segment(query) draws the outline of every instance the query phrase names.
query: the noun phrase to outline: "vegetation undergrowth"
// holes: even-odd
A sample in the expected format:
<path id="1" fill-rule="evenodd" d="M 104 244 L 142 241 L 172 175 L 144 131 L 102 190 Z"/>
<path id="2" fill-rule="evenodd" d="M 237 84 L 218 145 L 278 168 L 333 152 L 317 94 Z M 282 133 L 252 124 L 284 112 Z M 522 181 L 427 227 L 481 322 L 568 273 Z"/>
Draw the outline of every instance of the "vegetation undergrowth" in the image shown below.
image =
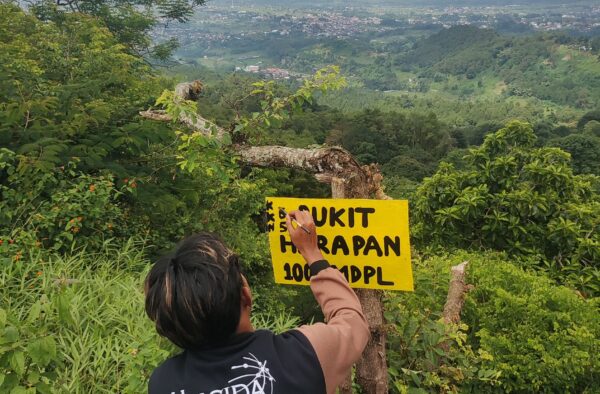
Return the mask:
<path id="1" fill-rule="evenodd" d="M 27 250 L 17 262 L 5 254 L 0 259 L 0 386 L 1 392 L 20 393 L 56 393 L 60 392 L 83 393 L 137 393 L 145 391 L 149 375 L 157 365 L 179 350 L 163 338 L 159 337 L 144 311 L 143 280 L 151 265 L 145 255 L 144 240 L 131 239 L 124 244 L 106 243 L 97 253 L 81 250 L 71 254 L 45 254 L 37 250 Z M 264 311 L 259 305 L 253 316 L 253 322 L 257 328 L 266 328 L 281 332 L 295 327 L 300 321 L 284 309 Z"/>
<path id="2" fill-rule="evenodd" d="M 556 284 L 543 273 L 527 272 L 518 266 L 504 253 L 491 252 L 483 253 L 458 251 L 414 259 L 415 293 L 389 293 L 386 300 L 386 317 L 390 326 L 389 353 L 390 376 L 395 391 L 402 393 L 451 392 L 588 392 L 595 392 L 600 381 L 600 365 L 596 355 L 600 349 L 600 321 L 598 317 L 598 298 L 587 300 L 571 289 Z M 448 291 L 450 267 L 468 260 L 466 283 L 473 287 L 467 294 L 461 323 L 456 327 L 443 324 L 441 315 Z"/>

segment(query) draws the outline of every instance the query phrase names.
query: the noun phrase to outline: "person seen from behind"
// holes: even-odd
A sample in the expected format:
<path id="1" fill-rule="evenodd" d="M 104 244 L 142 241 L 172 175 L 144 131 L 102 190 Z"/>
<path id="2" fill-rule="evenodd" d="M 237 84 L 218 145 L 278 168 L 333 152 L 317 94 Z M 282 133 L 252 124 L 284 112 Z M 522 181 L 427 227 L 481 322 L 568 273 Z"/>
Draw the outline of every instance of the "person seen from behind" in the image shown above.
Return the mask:
<path id="1" fill-rule="evenodd" d="M 369 330 L 358 299 L 341 273 L 329 265 L 318 248 L 316 230 L 312 216 L 306 211 L 292 211 L 286 217 L 288 231 L 292 241 L 310 268 L 310 287 L 325 316 L 326 322 L 302 326 L 279 335 L 266 330 L 255 330 L 251 323 L 252 294 L 247 281 L 241 273 L 239 259 L 216 236 L 206 233 L 194 235 L 184 240 L 171 255 L 163 257 L 153 266 L 145 281 L 146 311 L 159 333 L 181 348 L 183 352 L 167 360 L 152 372 L 148 388 L 149 394 L 280 394 L 333 393 L 349 373 L 351 367 L 359 358 L 369 338 Z M 311 232 L 306 232 L 290 223 L 292 218 Z"/>

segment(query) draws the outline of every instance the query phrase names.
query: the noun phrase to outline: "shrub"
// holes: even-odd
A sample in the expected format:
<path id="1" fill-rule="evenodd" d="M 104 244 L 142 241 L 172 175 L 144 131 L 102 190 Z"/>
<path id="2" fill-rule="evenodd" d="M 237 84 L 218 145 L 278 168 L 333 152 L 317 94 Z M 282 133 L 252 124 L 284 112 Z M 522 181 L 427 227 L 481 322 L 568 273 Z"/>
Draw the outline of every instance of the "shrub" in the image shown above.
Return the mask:
<path id="1" fill-rule="evenodd" d="M 417 242 L 449 247 L 504 250 L 515 256 L 539 256 L 540 265 L 563 283 L 570 283 L 588 294 L 598 294 L 600 290 L 600 273 L 598 265 L 600 261 L 600 202 L 594 185 L 599 178 L 589 175 L 574 176 L 570 164 L 570 155 L 557 148 L 535 148 L 535 136 L 530 125 L 516 121 L 486 138 L 483 146 L 469 151 L 464 169 L 458 170 L 451 164 L 443 163 L 433 177 L 426 179 L 417 191 L 414 213 L 417 222 L 414 231 Z"/>
<path id="2" fill-rule="evenodd" d="M 415 293 L 388 293 L 386 305 L 388 321 L 393 324 L 389 336 L 389 361 L 391 378 L 396 390 L 406 392 L 590 392 L 600 383 L 600 362 L 596 356 L 600 350 L 600 322 L 597 316 L 599 299 L 585 300 L 568 288 L 556 285 L 541 273 L 528 273 L 511 263 L 504 253 L 472 253 L 459 251 L 449 255 L 444 254 L 414 261 Z M 467 296 L 460 327 L 445 327 L 440 320 L 448 289 L 450 267 L 468 260 L 467 282 L 475 287 Z M 439 347 L 444 341 L 449 350 Z"/>
<path id="3" fill-rule="evenodd" d="M 451 262 L 457 258 L 448 258 L 444 256 L 427 259 L 416 258 L 413 263 L 414 271 L 415 291 L 411 293 L 387 293 L 385 317 L 390 324 L 388 334 L 388 369 L 393 391 L 401 393 L 419 393 L 460 392 L 469 391 L 476 383 L 481 387 L 491 389 L 498 384 L 499 373 L 483 363 L 491 356 L 483 349 L 475 350 L 467 340 L 468 325 L 462 323 L 454 327 L 443 323 L 442 314 L 448 288 Z"/>
<path id="4" fill-rule="evenodd" d="M 600 379 L 600 323 L 598 317 L 599 298 L 585 301 L 571 289 L 555 285 L 543 275 L 524 272 L 521 268 L 493 256 L 472 259 L 467 281 L 475 285 L 475 290 L 469 293 L 464 310 L 464 320 L 471 327 L 470 340 L 474 347 L 492 355 L 483 364 L 488 368 L 501 372 L 501 386 L 503 392 L 588 392 L 599 387 Z"/>
<path id="5" fill-rule="evenodd" d="M 77 171 L 73 162 L 48 172 L 19 168 L 15 153 L 0 147 L 0 241 L 0 251 L 5 251 L 3 244 L 13 243 L 15 253 L 22 252 L 23 247 L 42 248 L 57 251 L 67 251 L 84 245 L 90 251 L 99 249 L 106 240 L 115 237 L 123 237 L 133 230 L 131 221 L 125 220 L 128 213 L 121 205 L 119 199 L 125 193 L 133 191 L 134 183 L 124 184 L 118 190 L 111 175 L 88 175 Z"/>

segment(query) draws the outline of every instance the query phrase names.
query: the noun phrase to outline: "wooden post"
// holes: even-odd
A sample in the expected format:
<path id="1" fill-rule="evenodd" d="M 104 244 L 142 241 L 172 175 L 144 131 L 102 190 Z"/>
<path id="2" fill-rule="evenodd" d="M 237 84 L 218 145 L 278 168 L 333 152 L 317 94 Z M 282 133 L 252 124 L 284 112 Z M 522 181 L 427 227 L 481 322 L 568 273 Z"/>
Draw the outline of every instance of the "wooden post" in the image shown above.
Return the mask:
<path id="1" fill-rule="evenodd" d="M 381 291 L 362 289 L 357 289 L 356 292 L 361 304 L 366 318 L 370 328 L 371 337 L 363 354 L 356 367 L 356 377 L 358 383 L 367 394 L 388 394 L 387 360 L 385 354 L 386 337 L 384 329 L 383 305 L 381 299 L 382 295 Z M 337 177 L 332 177 L 331 181 L 332 193 L 332 198 L 344 198 L 348 195 L 358 198 L 366 198 L 370 197 L 361 190 L 346 190 L 349 184 L 342 179 Z M 352 394 L 352 378 L 350 374 L 340 388 L 340 394 Z"/>
<path id="2" fill-rule="evenodd" d="M 341 199 L 345 198 L 344 181 L 343 179 L 336 177 L 332 177 L 331 179 L 332 199 Z M 351 370 L 349 374 L 345 380 L 339 388 L 339 394 L 352 394 L 352 373 Z"/>

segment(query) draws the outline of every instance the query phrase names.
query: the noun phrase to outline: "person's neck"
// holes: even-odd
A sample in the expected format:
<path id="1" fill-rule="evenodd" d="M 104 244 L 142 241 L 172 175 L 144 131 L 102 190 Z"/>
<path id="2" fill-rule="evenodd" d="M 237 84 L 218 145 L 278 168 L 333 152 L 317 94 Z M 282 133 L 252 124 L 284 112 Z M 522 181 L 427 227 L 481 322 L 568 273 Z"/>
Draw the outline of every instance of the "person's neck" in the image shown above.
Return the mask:
<path id="1" fill-rule="evenodd" d="M 240 318 L 240 321 L 237 328 L 236 333 L 239 334 L 249 332 L 254 332 L 255 330 L 251 322 L 250 318 L 250 314 L 247 312 L 243 312 Z"/>

